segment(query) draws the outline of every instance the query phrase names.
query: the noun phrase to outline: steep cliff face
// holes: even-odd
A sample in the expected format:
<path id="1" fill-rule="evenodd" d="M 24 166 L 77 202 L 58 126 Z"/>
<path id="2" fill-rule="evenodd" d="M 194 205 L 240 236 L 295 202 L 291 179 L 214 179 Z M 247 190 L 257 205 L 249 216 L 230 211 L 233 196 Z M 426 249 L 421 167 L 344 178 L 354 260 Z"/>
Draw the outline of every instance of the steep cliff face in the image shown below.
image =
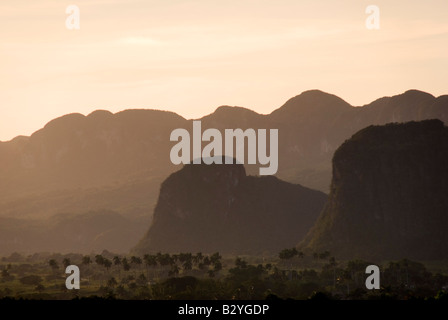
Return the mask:
<path id="1" fill-rule="evenodd" d="M 162 184 L 158 201 L 155 209 L 153 222 L 149 230 L 135 250 L 140 253 L 163 251 L 168 252 L 191 251 L 233 253 L 239 254 L 248 253 L 276 252 L 283 248 L 292 246 L 303 238 L 318 216 L 327 198 L 323 193 L 285 182 L 271 176 L 263 177 L 247 176 L 243 165 L 238 164 L 230 165 L 194 165 L 190 164 L 168 177 Z"/>
<path id="2" fill-rule="evenodd" d="M 299 247 L 315 251 L 328 250 L 340 257 L 355 258 L 353 257 L 388 259 L 393 259 L 405 257 L 419 259 L 440 259 L 448 257 L 448 130 L 439 119 L 401 124 L 390 124 L 383 126 L 371 126 L 360 131 L 342 145 L 335 153 L 333 160 L 333 177 L 329 199 L 322 214 L 313 228 Z"/>

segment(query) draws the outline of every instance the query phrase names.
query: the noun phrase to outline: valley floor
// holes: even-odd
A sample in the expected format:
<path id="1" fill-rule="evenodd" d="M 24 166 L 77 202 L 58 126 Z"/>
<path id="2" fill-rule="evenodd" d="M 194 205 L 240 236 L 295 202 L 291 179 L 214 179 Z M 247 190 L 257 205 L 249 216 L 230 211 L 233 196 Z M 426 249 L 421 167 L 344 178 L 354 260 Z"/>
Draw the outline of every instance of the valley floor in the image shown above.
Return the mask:
<path id="1" fill-rule="evenodd" d="M 200 253 L 158 254 L 148 254 L 141 257 L 116 255 L 106 251 L 100 255 L 62 254 L 37 254 L 25 256 L 16 253 L 0 259 L 0 298 L 59 300 L 65 300 L 77 298 L 99 298 L 133 300 L 145 299 L 160 300 L 193 300 L 197 299 L 210 300 L 228 300 L 299 299 L 369 300 L 373 299 L 402 300 L 414 299 L 429 300 L 448 299 L 448 261 L 418 262 L 407 260 L 381 262 L 380 266 L 380 290 L 368 290 L 365 285 L 366 279 L 369 275 L 365 273 L 366 267 L 372 262 L 357 260 L 339 261 L 328 252 L 317 253 L 306 255 L 293 249 L 285 249 L 276 256 L 257 257 L 253 256 L 222 256 L 218 253 L 209 255 Z M 80 270 L 80 290 L 70 290 L 66 289 L 66 279 L 69 275 L 64 272 L 67 265 L 77 265 Z"/>

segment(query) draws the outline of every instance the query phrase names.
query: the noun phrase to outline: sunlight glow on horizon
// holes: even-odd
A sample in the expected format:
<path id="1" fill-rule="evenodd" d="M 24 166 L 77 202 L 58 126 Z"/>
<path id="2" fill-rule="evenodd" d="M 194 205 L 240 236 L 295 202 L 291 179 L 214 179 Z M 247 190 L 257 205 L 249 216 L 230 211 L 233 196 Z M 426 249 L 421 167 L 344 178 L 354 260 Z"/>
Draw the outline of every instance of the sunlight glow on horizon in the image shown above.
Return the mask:
<path id="1" fill-rule="evenodd" d="M 445 16 L 448 11 L 448 2 L 443 0 L 413 1 L 373 1 L 381 10 L 381 29 L 373 31 L 365 28 L 365 9 L 372 1 L 345 0 L 337 3 L 323 0 L 235 1 L 186 0 L 166 1 L 119 0 L 73 1 L 34 0 L 31 6 L 27 0 L 5 0 L 0 3 L 0 141 L 5 141 L 19 135 L 29 135 L 53 119 L 69 113 L 88 114 L 97 109 L 105 109 L 114 113 L 127 109 L 143 108 L 173 111 L 188 119 L 196 119 L 211 113 L 221 105 L 241 106 L 263 114 L 272 112 L 292 97 L 310 89 L 318 89 L 338 96 L 354 106 L 365 105 L 381 97 L 399 94 L 411 89 L 423 90 L 435 96 L 446 94 L 446 72 L 448 68 L 448 22 Z M 65 28 L 65 8 L 70 4 L 78 5 L 81 12 L 81 29 L 70 31 Z"/>

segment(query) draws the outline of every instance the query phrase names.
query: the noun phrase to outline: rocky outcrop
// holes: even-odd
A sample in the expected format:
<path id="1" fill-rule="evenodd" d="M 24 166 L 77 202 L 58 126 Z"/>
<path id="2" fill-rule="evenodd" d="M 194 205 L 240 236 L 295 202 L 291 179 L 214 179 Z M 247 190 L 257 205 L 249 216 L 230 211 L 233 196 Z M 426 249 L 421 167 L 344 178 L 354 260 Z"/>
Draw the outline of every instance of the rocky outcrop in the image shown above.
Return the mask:
<path id="1" fill-rule="evenodd" d="M 333 178 L 328 203 L 316 224 L 299 247 L 303 249 L 318 252 L 328 250 L 338 257 L 355 258 L 397 259 L 401 258 L 424 259 L 448 259 L 448 130 L 439 119 L 401 124 L 390 124 L 383 126 L 371 126 L 360 131 L 342 145 L 335 153 L 333 160 Z"/>
<path id="2" fill-rule="evenodd" d="M 283 248 L 292 246 L 302 239 L 317 218 L 326 200 L 326 194 L 282 181 L 272 176 L 258 177 L 247 176 L 243 165 L 237 164 L 222 165 L 188 164 L 165 180 L 161 187 L 159 199 L 155 208 L 153 222 L 146 235 L 135 249 L 138 253 L 159 252 L 215 252 L 241 254 L 274 253 Z"/>

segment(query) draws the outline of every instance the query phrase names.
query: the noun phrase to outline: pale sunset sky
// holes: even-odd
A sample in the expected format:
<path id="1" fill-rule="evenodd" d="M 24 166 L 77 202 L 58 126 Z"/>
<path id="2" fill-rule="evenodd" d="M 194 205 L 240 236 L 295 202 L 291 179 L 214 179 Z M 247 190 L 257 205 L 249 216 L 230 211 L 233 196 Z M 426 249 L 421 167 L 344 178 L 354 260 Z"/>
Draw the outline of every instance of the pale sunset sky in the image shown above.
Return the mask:
<path id="1" fill-rule="evenodd" d="M 132 108 L 160 109 L 173 111 L 186 118 L 198 118 L 212 112 L 220 105 L 244 106 L 260 113 L 269 113 L 283 104 L 286 100 L 307 90 L 318 89 L 337 95 L 356 107 L 381 97 L 399 94 L 409 89 L 419 89 L 437 96 L 448 93 L 448 0 L 303 0 L 96 0 L 0 0 L 0 141 L 7 141 L 18 135 L 28 135 L 41 128 L 50 120 L 68 113 L 78 112 L 86 115 L 99 108 L 115 112 Z M 73 4 L 80 8 L 80 30 L 66 29 L 66 8 Z M 365 11 L 369 4 L 380 8 L 380 30 L 367 30 L 365 23 L 368 16 Z"/>

